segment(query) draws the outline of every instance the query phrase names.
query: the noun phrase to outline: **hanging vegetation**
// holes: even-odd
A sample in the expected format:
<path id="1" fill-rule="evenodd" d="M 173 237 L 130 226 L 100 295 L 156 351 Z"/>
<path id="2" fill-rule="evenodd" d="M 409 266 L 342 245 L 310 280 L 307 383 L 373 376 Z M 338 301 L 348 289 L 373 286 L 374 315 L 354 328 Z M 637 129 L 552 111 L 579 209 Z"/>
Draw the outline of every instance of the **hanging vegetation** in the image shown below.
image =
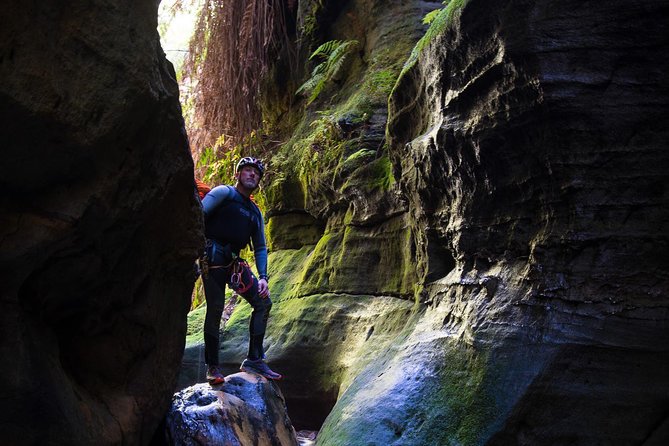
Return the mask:
<path id="1" fill-rule="evenodd" d="M 270 0 L 205 0 L 201 10 L 184 69 L 184 76 L 196 80 L 193 90 L 188 93 L 194 108 L 193 121 L 187 123 L 192 148 L 197 154 L 206 147 L 214 147 L 216 140 L 230 147 L 243 143 L 245 137 L 260 128 L 262 118 L 259 105 L 259 94 L 262 80 L 267 75 L 271 62 L 271 58 L 279 52 L 279 48 L 290 48 L 286 24 L 286 14 L 295 8 L 295 1 Z"/>
<path id="2" fill-rule="evenodd" d="M 346 61 L 347 57 L 358 44 L 358 41 L 354 40 L 340 41 L 342 40 L 331 40 L 323 44 L 316 49 L 310 57 L 310 60 L 317 58 L 323 61 L 315 67 L 310 78 L 303 84 L 299 88 L 296 93 L 309 93 L 308 104 L 314 101 L 329 82 L 334 79 Z"/>

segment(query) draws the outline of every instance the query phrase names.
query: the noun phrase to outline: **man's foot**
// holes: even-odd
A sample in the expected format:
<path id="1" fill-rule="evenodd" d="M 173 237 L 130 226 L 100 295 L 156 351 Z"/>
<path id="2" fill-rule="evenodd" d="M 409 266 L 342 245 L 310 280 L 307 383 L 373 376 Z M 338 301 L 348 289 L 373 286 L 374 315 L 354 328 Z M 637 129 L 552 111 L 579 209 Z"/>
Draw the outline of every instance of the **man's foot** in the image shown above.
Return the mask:
<path id="1" fill-rule="evenodd" d="M 271 370 L 267 364 L 261 359 L 255 360 L 251 360 L 247 358 L 242 363 L 240 369 L 241 371 L 258 374 L 268 379 L 273 380 L 280 380 L 284 377 L 280 374 Z"/>
<path id="2" fill-rule="evenodd" d="M 220 366 L 209 366 L 207 370 L 207 381 L 212 385 L 217 385 L 222 383 L 226 380 L 219 367 Z"/>

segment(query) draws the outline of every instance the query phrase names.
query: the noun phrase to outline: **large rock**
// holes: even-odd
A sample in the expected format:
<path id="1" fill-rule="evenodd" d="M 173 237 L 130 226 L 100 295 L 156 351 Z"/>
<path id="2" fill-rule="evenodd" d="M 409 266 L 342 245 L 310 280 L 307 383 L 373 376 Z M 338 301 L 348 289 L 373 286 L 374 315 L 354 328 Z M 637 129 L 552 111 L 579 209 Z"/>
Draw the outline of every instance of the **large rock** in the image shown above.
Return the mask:
<path id="1" fill-rule="evenodd" d="M 296 434 L 287 413 L 284 399 L 277 384 L 258 375 L 241 372 L 233 375 L 226 376 L 224 383 L 220 385 L 198 384 L 183 390 L 174 395 L 172 406 L 166 419 L 168 440 L 170 444 L 183 446 L 192 445 L 215 445 L 238 446 L 266 445 L 270 446 L 297 446 Z"/>
<path id="2" fill-rule="evenodd" d="M 178 91 L 172 66 L 164 59 L 156 29 L 157 2 L 144 0 L 139 2 L 67 1 L 40 4 L 12 1 L 3 3 L 3 12 L 8 18 L 0 29 L 0 111 L 2 148 L 0 202 L 1 224 L 0 282 L 3 286 L 0 319 L 0 353 L 4 359 L 0 368 L 2 399 L 0 437 L 4 444 L 147 444 L 169 404 L 184 344 L 185 322 L 193 280 L 192 265 L 201 236 L 198 204 L 193 194 L 192 165 L 177 97 Z"/>

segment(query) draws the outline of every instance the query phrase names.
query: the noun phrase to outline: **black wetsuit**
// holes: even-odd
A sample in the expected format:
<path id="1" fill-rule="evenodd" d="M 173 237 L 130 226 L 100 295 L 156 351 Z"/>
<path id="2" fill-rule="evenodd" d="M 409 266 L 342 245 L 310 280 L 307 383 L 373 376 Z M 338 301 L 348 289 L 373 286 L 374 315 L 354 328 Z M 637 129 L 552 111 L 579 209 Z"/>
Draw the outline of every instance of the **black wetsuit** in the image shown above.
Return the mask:
<path id="1" fill-rule="evenodd" d="M 226 284 L 230 284 L 233 263 L 235 258 L 243 248 L 251 242 L 253 246 L 257 270 L 261 278 L 267 278 L 267 252 L 262 214 L 253 202 L 239 193 L 233 186 L 218 186 L 211 190 L 202 200 L 205 217 L 205 234 L 207 238 L 207 255 L 210 267 L 207 277 L 203 279 L 207 308 L 204 328 L 205 360 L 208 365 L 219 365 L 220 322 L 224 307 L 225 289 Z M 258 281 L 249 268 L 247 280 L 251 286 L 240 294 L 253 308 L 249 326 L 250 336 L 248 358 L 254 360 L 264 357 L 263 340 L 272 303 L 269 297 L 263 298 L 258 295 Z"/>

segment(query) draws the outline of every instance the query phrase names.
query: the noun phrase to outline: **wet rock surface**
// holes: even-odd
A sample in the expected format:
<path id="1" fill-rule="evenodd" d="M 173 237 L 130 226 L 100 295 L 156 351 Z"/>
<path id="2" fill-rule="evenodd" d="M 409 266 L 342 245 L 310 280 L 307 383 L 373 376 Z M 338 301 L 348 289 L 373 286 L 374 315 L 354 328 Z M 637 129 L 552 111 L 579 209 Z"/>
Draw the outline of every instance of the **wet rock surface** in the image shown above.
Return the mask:
<path id="1" fill-rule="evenodd" d="M 0 30 L 0 111 L 3 160 L 0 164 L 0 281 L 2 288 L 0 323 L 1 384 L 0 437 L 3 444 L 141 444 L 149 441 L 169 405 L 184 344 L 185 319 L 194 277 L 192 266 L 201 235 L 198 205 L 193 193 L 192 166 L 177 96 L 178 90 L 172 66 L 164 59 L 156 29 L 156 2 L 61 2 L 42 4 L 8 1 L 2 7 L 8 18 Z"/>
<path id="2" fill-rule="evenodd" d="M 285 402 L 278 384 L 257 375 L 242 372 L 227 376 L 224 383 L 220 385 L 198 384 L 176 393 L 166 420 L 169 445 L 252 445 L 297 446 L 297 437 L 287 413 Z"/>

